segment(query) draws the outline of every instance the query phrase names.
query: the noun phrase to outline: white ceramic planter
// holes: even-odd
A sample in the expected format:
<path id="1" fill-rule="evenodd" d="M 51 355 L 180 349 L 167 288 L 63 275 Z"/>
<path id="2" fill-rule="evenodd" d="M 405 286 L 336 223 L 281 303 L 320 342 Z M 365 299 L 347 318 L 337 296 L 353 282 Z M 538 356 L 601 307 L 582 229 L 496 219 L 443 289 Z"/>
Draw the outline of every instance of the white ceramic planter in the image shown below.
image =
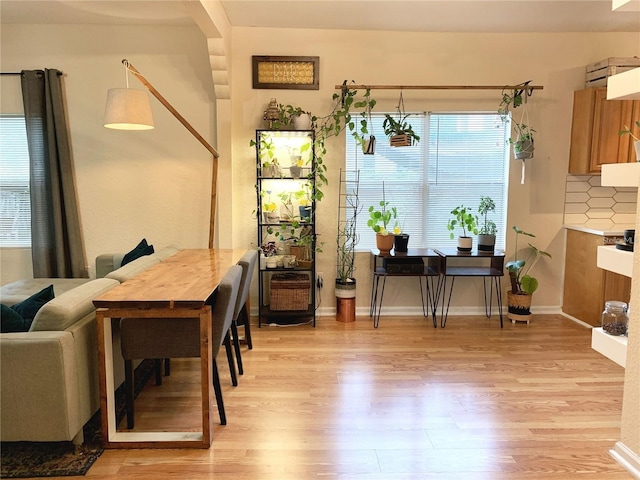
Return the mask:
<path id="1" fill-rule="evenodd" d="M 472 250 L 473 238 L 471 237 L 465 237 L 462 236 L 458 237 L 458 244 L 457 249 L 460 251 L 470 252 Z"/>

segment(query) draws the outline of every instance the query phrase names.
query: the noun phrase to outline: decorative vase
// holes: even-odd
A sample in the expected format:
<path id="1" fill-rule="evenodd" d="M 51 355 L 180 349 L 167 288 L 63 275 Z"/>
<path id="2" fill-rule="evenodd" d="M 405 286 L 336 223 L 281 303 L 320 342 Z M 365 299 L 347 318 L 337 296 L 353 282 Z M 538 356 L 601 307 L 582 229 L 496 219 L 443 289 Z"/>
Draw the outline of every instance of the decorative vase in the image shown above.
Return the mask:
<path id="1" fill-rule="evenodd" d="M 379 251 L 384 254 L 389 254 L 394 245 L 395 236 L 391 234 L 384 235 L 377 233 L 376 236 L 376 244 Z"/>
<path id="2" fill-rule="evenodd" d="M 300 167 L 296 165 L 293 165 L 289 167 L 289 168 L 292 178 L 297 179 L 301 178 L 300 177 L 301 171 L 301 167 Z"/>
<path id="3" fill-rule="evenodd" d="M 344 280 L 340 279 L 336 279 L 335 283 L 336 305 L 336 320 L 343 323 L 355 322 L 355 308 L 356 286 L 356 280 L 353 278 L 349 278 Z"/>
<path id="4" fill-rule="evenodd" d="M 310 130 L 312 125 L 311 117 L 307 112 L 302 114 L 293 116 L 292 118 L 295 130 Z"/>
<path id="5" fill-rule="evenodd" d="M 409 234 L 396 234 L 394 240 L 394 248 L 395 252 L 407 252 L 408 248 Z"/>
<path id="6" fill-rule="evenodd" d="M 464 236 L 459 236 L 458 239 L 457 250 L 463 252 L 470 252 L 472 249 L 472 237 Z"/>
<path id="7" fill-rule="evenodd" d="M 494 252 L 495 246 L 496 236 L 487 234 L 478 234 L 478 251 Z"/>
<path id="8" fill-rule="evenodd" d="M 299 206 L 299 213 L 302 222 L 308 222 L 308 224 L 311 220 L 311 207 L 309 206 Z"/>
<path id="9" fill-rule="evenodd" d="M 640 162 L 640 140 L 635 140 L 634 142 L 634 146 L 636 157 L 636 161 L 639 162 Z"/>
<path id="10" fill-rule="evenodd" d="M 263 119 L 265 123 L 265 127 L 268 129 L 273 129 L 274 122 L 278 121 L 279 113 L 279 107 L 276 98 L 271 98 L 267 108 L 263 114 Z"/>

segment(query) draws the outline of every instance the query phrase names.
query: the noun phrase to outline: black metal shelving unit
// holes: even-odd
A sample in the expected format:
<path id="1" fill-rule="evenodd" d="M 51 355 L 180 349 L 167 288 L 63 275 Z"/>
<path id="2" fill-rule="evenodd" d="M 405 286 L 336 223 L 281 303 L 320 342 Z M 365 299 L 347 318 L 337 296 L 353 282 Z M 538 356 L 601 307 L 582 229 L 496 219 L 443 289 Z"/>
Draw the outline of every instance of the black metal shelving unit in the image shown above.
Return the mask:
<path id="1" fill-rule="evenodd" d="M 274 241 L 280 255 L 291 255 L 291 246 L 308 252 L 308 261 L 302 265 L 298 263 L 294 268 L 284 266 L 268 267 L 265 259 L 261 256 L 258 268 L 259 328 L 263 323 L 287 325 L 312 322 L 314 327 L 316 323 L 316 203 L 315 199 L 316 193 L 315 173 L 316 165 L 314 145 L 315 138 L 313 130 L 256 130 L 256 164 L 257 240 L 260 247 Z M 283 275 L 287 275 L 286 282 L 292 277 L 308 276 L 308 302 L 303 302 L 301 290 L 297 288 L 295 309 L 284 309 L 274 301 L 273 294 L 292 294 L 283 290 L 276 292 L 271 289 L 273 279 L 279 280 L 278 285 L 282 285 Z"/>

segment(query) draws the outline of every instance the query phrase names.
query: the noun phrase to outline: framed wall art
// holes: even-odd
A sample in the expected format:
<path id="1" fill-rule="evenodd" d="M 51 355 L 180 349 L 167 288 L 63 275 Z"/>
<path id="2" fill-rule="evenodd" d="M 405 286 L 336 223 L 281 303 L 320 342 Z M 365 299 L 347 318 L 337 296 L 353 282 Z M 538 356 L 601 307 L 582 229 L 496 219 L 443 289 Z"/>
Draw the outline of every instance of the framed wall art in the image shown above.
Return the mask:
<path id="1" fill-rule="evenodd" d="M 252 56 L 252 67 L 253 89 L 298 89 L 319 90 L 319 56 Z"/>

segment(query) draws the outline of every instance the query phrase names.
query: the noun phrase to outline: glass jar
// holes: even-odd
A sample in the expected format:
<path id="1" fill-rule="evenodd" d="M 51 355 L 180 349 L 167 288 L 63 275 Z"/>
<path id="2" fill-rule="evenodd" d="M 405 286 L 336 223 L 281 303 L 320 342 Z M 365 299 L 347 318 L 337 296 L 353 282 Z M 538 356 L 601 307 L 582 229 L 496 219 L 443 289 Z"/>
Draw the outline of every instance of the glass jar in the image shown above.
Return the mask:
<path id="1" fill-rule="evenodd" d="M 616 336 L 623 336 L 627 334 L 628 324 L 628 318 L 627 311 L 628 307 L 626 303 L 621 301 L 607 301 L 605 304 L 605 309 L 602 314 L 601 319 L 601 325 L 605 333 Z"/>

